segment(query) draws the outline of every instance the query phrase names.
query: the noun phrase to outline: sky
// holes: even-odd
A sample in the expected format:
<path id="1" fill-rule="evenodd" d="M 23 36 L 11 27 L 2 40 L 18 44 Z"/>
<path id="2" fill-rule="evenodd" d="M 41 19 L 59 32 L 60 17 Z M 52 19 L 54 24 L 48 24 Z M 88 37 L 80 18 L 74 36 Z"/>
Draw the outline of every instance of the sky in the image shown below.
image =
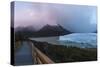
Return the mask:
<path id="1" fill-rule="evenodd" d="M 55 25 L 59 24 L 66 29 L 72 32 L 83 33 L 88 33 L 96 31 L 97 23 L 96 11 L 97 7 L 96 6 L 76 5 L 59 4 L 44 3 L 40 3 L 26 2 L 22 2 L 16 1 L 14 7 L 15 11 L 14 9 L 14 25 L 15 29 L 17 27 L 23 27 L 32 26 L 37 30 L 41 29 L 41 28 L 47 24 L 51 25 Z"/>

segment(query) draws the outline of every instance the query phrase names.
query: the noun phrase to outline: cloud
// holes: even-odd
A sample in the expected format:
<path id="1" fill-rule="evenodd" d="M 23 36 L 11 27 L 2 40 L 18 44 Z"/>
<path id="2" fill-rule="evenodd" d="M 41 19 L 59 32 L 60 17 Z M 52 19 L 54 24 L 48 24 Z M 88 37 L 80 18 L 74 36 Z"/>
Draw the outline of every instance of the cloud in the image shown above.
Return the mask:
<path id="1" fill-rule="evenodd" d="M 96 20 L 96 7 L 94 6 L 88 6 L 74 5 L 76 6 L 72 5 L 66 5 L 54 4 L 38 3 L 22 2 L 16 2 L 15 5 L 15 27 L 22 26 L 31 26 L 29 25 L 33 26 L 32 25 L 38 30 L 43 27 L 43 26 L 47 24 L 54 25 L 60 24 L 62 26 L 66 29 L 73 32 L 92 32 L 96 30 L 97 21 Z"/>

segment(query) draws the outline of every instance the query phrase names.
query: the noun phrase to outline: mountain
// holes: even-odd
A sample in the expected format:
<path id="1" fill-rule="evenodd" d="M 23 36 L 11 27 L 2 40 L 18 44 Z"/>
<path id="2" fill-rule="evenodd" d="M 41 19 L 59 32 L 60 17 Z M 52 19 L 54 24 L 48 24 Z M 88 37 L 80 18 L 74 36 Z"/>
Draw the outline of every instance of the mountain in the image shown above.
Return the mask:
<path id="1" fill-rule="evenodd" d="M 32 26 L 29 26 L 25 27 L 19 27 L 15 28 L 15 32 L 17 32 L 20 31 L 18 32 L 25 31 L 30 31 L 34 32 L 32 31 L 36 32 L 35 28 Z"/>
<path id="2" fill-rule="evenodd" d="M 23 27 L 19 27 L 15 28 L 15 32 L 18 34 L 28 37 L 44 37 L 53 36 L 57 36 L 69 34 L 72 32 L 68 31 L 61 26 L 59 25 L 50 25 L 48 24 L 46 25 L 39 30 L 34 30 L 36 29 L 32 26 Z"/>
<path id="3" fill-rule="evenodd" d="M 38 31 L 38 35 L 43 36 L 58 36 L 62 35 L 69 34 L 72 32 L 68 31 L 61 26 L 59 25 L 50 25 L 48 24 L 46 25 Z"/>

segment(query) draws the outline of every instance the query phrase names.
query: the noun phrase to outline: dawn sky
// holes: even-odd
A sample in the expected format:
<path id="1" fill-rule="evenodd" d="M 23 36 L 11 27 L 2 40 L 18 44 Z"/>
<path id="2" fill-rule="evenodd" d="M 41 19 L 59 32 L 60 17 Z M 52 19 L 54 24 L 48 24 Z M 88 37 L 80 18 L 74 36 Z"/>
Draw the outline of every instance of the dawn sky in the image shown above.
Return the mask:
<path id="1" fill-rule="evenodd" d="M 96 9 L 98 9 L 94 6 L 88 6 L 72 5 L 68 5 L 64 4 L 66 5 L 58 4 L 39 3 L 27 2 L 15 2 L 15 6 L 14 4 L 15 9 L 14 16 L 15 16 L 14 19 L 14 26 L 15 28 L 21 26 L 25 27 L 28 26 L 32 26 L 36 29 L 38 30 L 43 27 L 43 26 L 47 24 L 51 25 L 55 25 L 59 24 L 65 28 L 66 29 L 72 32 L 92 32 L 96 31 L 97 22 L 96 17 L 97 19 L 96 14 Z"/>

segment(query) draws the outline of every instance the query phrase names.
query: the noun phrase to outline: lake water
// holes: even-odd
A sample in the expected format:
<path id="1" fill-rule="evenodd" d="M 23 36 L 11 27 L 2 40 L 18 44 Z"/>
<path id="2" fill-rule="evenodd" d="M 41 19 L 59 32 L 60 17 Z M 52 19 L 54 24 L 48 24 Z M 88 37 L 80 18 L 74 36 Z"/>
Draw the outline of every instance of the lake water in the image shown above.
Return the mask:
<path id="1" fill-rule="evenodd" d="M 31 38 L 29 39 L 42 42 L 46 42 L 57 45 L 64 45 L 71 46 L 75 46 L 83 48 L 97 48 L 97 34 L 95 33 L 74 33 L 72 34 L 61 36 L 45 37 L 35 38 Z"/>

